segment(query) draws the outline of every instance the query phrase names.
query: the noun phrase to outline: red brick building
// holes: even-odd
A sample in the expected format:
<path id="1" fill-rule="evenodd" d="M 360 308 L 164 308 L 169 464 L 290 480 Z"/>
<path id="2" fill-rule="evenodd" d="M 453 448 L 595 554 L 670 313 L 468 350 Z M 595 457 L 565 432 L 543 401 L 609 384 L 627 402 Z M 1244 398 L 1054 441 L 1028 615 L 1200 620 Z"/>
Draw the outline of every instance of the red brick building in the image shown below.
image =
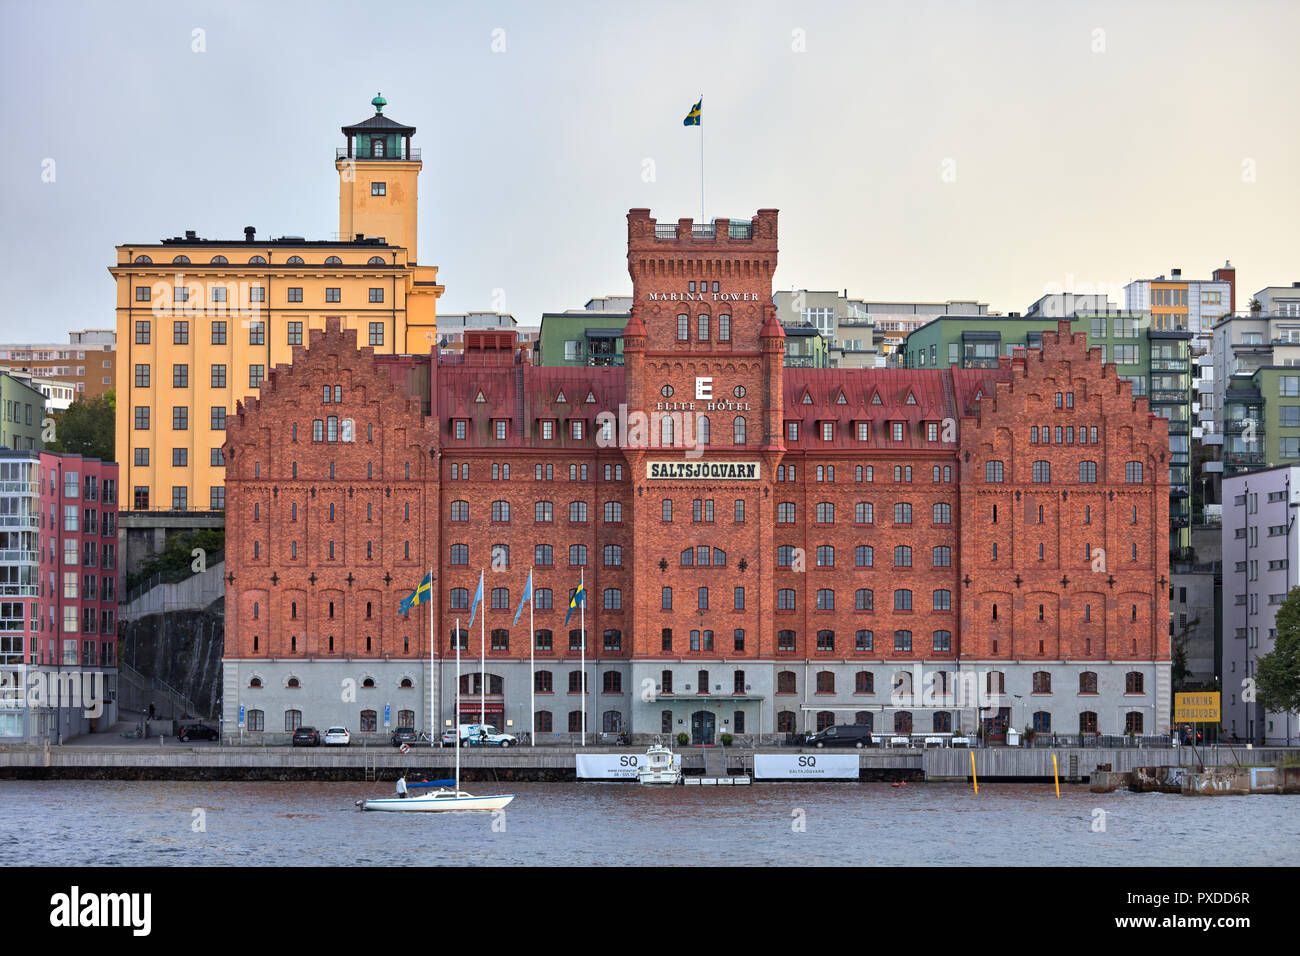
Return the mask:
<path id="1" fill-rule="evenodd" d="M 228 428 L 226 720 L 245 707 L 250 732 L 287 733 L 297 722 L 381 734 L 388 723 L 430 729 L 452 719 L 455 622 L 466 632 L 480 572 L 485 604 L 463 641 L 462 715 L 548 735 L 590 730 L 764 736 L 836 723 L 869 722 L 877 731 L 926 733 L 1028 726 L 1063 733 L 1167 730 L 1169 686 L 1167 619 L 1167 426 L 1068 327 L 995 370 L 787 369 L 771 296 L 777 253 L 777 211 L 761 209 L 752 221 L 659 224 L 643 209 L 628 213 L 633 312 L 624 333 L 625 368 L 544 368 L 527 365 L 510 332 L 468 333 L 463 355 L 377 357 L 332 321 L 273 376 Z M 429 605 L 400 616 L 398 604 L 432 568 L 435 662 L 430 666 Z M 564 620 L 580 574 L 586 590 L 586 696 L 582 692 L 580 615 Z M 530 570 L 534 577 L 533 633 L 514 621 Z"/>

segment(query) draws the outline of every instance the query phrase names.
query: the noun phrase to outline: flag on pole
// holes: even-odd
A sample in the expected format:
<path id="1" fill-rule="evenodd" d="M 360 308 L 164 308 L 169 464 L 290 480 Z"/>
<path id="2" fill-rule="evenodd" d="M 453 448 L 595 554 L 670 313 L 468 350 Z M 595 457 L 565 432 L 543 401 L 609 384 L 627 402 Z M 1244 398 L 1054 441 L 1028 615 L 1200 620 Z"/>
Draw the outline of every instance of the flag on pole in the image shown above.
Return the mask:
<path id="1" fill-rule="evenodd" d="M 702 126 L 702 97 L 692 108 L 683 122 L 684 126 Z"/>
<path id="2" fill-rule="evenodd" d="M 476 614 L 478 608 L 483 598 L 483 573 L 481 570 L 480 577 L 474 597 L 471 613 L 471 618 L 468 627 L 472 627 Z"/>
<path id="3" fill-rule="evenodd" d="M 517 626 L 525 603 L 532 600 L 533 582 L 532 570 L 530 569 L 529 575 L 525 586 L 524 593 L 520 601 L 512 626 Z"/>
<path id="4" fill-rule="evenodd" d="M 566 614 L 565 625 L 567 626 L 573 610 L 581 607 L 585 607 L 586 596 L 583 581 L 582 574 L 580 571 L 580 583 L 578 588 L 574 593 L 569 603 L 568 613 Z"/>
<path id="5" fill-rule="evenodd" d="M 406 614 L 414 607 L 431 600 L 432 582 L 432 572 L 428 572 L 413 592 L 402 600 L 399 609 L 399 613 Z"/>

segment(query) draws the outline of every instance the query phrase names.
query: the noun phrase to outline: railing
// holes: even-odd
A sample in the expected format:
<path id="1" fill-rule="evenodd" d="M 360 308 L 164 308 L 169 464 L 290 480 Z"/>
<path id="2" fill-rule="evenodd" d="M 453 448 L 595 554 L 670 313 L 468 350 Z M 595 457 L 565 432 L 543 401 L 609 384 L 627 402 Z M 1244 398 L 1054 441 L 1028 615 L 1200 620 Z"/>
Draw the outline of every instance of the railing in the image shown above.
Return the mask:
<path id="1" fill-rule="evenodd" d="M 396 155 L 373 156 L 349 155 L 349 149 L 345 147 L 336 147 L 336 161 L 350 159 L 358 161 L 393 161 L 408 160 L 415 161 L 421 159 L 421 148 L 400 149 Z"/>
<path id="2" fill-rule="evenodd" d="M 678 239 L 678 226 L 675 224 L 664 224 L 656 223 L 655 230 L 655 239 Z"/>
<path id="3" fill-rule="evenodd" d="M 187 563 L 181 568 L 166 572 L 159 572 L 139 582 L 133 587 L 127 591 L 126 598 L 123 603 L 130 604 L 153 588 L 165 584 L 179 583 L 193 576 L 197 572 L 191 571 L 191 565 Z M 208 553 L 205 558 L 205 565 L 210 568 L 224 561 L 224 550 Z"/>
<path id="4" fill-rule="evenodd" d="M 1153 371 L 1162 371 L 1185 372 L 1189 371 L 1189 362 L 1185 360 L 1159 359 L 1153 359 L 1150 366 Z"/>
<path id="5" fill-rule="evenodd" d="M 752 239 L 752 222 L 743 222 L 731 221 L 729 224 L 729 238 L 734 239 L 741 239 L 745 240 Z"/>
<path id="6" fill-rule="evenodd" d="M 837 323 L 841 327 L 874 327 L 874 320 L 862 318 L 854 318 L 852 319 L 842 319 Z"/>
<path id="7" fill-rule="evenodd" d="M 1189 395 L 1187 391 L 1177 390 L 1153 389 L 1150 393 L 1150 400 L 1154 402 L 1166 402 L 1185 403 L 1189 401 Z"/>
<path id="8" fill-rule="evenodd" d="M 1263 464 L 1265 457 L 1263 453 L 1226 452 L 1224 456 L 1224 460 L 1226 464 L 1242 465 L 1259 464 Z"/>
<path id="9" fill-rule="evenodd" d="M 587 365 L 593 367 L 606 367 L 615 366 L 619 367 L 624 366 L 624 357 L 620 355 L 615 356 L 592 356 L 588 358 Z"/>
<path id="10" fill-rule="evenodd" d="M 814 358 L 810 356 L 787 355 L 784 360 L 785 367 L 802 368 L 811 368 L 816 367 Z"/>
<path id="11" fill-rule="evenodd" d="M 995 357 L 970 357 L 962 359 L 962 367 L 968 369 L 997 369 L 999 366 L 999 359 Z"/>
<path id="12" fill-rule="evenodd" d="M 711 223 L 706 225 L 702 224 L 692 224 L 692 239 L 711 239 L 716 238 L 716 226 Z"/>
<path id="13" fill-rule="evenodd" d="M 1168 429 L 1169 434 L 1174 435 L 1186 435 L 1190 433 L 1190 422 L 1168 419 L 1169 424 Z"/>
<path id="14" fill-rule="evenodd" d="M 1226 434 L 1240 434 L 1245 431 L 1248 427 L 1253 427 L 1253 431 L 1257 434 L 1263 434 L 1265 430 L 1261 422 L 1255 420 L 1231 420 L 1225 423 L 1224 430 Z"/>
<path id="15" fill-rule="evenodd" d="M 0 550 L 0 564 L 35 563 L 40 560 L 40 552 L 28 550 Z"/>
<path id="16" fill-rule="evenodd" d="M 175 507 L 171 505 L 157 505 L 151 506 L 125 508 L 120 510 L 119 515 L 124 516 L 135 513 L 145 513 L 160 514 L 165 513 L 174 514 L 197 515 L 207 514 L 214 515 L 224 515 L 224 509 L 218 509 L 194 507 Z"/>

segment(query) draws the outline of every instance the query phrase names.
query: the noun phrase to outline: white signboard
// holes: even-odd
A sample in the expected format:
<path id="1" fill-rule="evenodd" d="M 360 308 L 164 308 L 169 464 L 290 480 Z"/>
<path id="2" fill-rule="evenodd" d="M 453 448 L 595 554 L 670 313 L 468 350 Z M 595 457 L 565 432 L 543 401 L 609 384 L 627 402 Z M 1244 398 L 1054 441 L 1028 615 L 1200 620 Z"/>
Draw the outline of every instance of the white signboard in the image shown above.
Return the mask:
<path id="1" fill-rule="evenodd" d="M 636 779 L 638 770 L 645 761 L 645 754 L 576 754 L 576 775 L 578 779 Z M 674 755 L 674 769 L 680 769 L 680 755 Z"/>
<path id="2" fill-rule="evenodd" d="M 682 461 L 651 461 L 647 463 L 646 478 L 651 479 L 706 480 L 758 480 L 760 476 L 760 463 L 756 461 Z"/>
<path id="3" fill-rule="evenodd" d="M 804 780 L 859 779 L 859 759 L 857 754 L 756 754 L 754 758 L 754 779 L 795 779 Z"/>

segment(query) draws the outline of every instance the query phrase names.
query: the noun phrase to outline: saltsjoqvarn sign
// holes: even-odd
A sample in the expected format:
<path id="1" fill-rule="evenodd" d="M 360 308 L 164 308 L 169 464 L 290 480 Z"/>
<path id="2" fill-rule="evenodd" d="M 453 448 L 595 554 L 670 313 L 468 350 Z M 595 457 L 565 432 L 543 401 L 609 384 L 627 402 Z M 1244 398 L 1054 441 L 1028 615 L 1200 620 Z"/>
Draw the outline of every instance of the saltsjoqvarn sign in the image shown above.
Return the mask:
<path id="1" fill-rule="evenodd" d="M 723 462 L 695 461 L 652 461 L 647 463 L 647 479 L 673 479 L 758 480 L 760 476 L 760 463 L 755 461 Z"/>

